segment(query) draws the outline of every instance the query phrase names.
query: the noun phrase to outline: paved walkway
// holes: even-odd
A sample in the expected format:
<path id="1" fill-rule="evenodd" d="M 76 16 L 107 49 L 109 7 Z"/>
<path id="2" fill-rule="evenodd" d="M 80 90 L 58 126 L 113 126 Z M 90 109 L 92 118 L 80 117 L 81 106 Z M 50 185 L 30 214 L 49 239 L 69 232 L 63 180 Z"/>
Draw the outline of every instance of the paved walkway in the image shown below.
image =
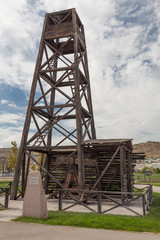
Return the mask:
<path id="1" fill-rule="evenodd" d="M 22 240 L 54 240 L 92 240 L 125 240 L 123 239 L 130 240 L 158 240 L 160 239 L 160 235 L 159 234 L 137 233 L 122 231 L 118 231 L 104 230 L 97 229 L 79 228 L 67 226 L 53 226 L 37 224 L 20 223 L 8 222 L 9 223 L 4 222 L 0 222 L 0 239 L 2 240 L 6 240 L 10 239 L 15 240 L 19 239 Z"/>
<path id="2" fill-rule="evenodd" d="M 160 187 L 153 186 L 153 192 L 155 192 L 160 193 Z"/>

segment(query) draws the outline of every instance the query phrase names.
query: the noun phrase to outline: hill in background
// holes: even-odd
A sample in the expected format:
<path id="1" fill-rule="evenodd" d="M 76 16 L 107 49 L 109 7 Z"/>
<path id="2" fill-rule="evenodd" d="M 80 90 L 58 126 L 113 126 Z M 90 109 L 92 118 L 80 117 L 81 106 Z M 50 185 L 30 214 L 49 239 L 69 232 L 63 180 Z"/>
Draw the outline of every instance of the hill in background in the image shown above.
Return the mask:
<path id="1" fill-rule="evenodd" d="M 11 148 L 0 148 L 0 158 L 4 157 L 7 158 L 8 158 L 9 153 L 10 149 Z"/>
<path id="2" fill-rule="evenodd" d="M 149 141 L 145 143 L 141 143 L 133 145 L 133 151 L 136 152 L 144 152 L 146 156 L 146 159 L 149 158 L 153 157 L 160 158 L 160 142 L 155 142 Z M 10 148 L 0 148 L 0 158 L 3 157 L 9 158 L 8 157 L 8 156 Z"/>
<path id="3" fill-rule="evenodd" d="M 156 142 L 148 141 L 149 142 L 136 144 L 133 147 L 133 151 L 136 152 L 144 152 L 146 156 L 146 159 L 153 157 L 158 158 L 160 158 L 160 142 Z"/>

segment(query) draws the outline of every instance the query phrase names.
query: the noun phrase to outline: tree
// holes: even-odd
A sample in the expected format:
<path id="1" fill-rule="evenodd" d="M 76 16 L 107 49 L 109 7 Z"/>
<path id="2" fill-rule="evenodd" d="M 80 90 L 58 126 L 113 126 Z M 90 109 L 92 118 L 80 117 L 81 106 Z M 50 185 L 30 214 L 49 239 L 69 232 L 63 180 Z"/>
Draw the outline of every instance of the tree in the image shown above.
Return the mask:
<path id="1" fill-rule="evenodd" d="M 46 156 L 46 154 L 38 153 L 39 157 L 38 156 L 37 161 L 40 165 L 41 164 L 42 158 L 42 156 L 44 160 Z M 31 165 L 31 169 L 34 171 L 35 170 L 39 170 L 40 172 L 40 166 L 33 162 Z"/>
<path id="2" fill-rule="evenodd" d="M 18 149 L 16 141 L 12 141 L 11 144 L 12 146 L 10 151 L 9 152 L 8 159 L 9 157 L 9 167 L 12 169 L 10 170 L 15 170 L 17 161 L 18 153 Z"/>
<path id="3" fill-rule="evenodd" d="M 155 171 L 156 174 L 160 173 L 160 169 L 158 168 L 156 168 Z"/>

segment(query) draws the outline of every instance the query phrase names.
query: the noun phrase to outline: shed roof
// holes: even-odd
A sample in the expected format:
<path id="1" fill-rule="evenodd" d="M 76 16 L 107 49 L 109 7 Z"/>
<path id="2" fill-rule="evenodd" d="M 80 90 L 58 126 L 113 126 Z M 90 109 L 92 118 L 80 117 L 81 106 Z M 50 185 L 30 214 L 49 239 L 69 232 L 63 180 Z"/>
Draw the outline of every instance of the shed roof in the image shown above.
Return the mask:
<path id="1" fill-rule="evenodd" d="M 109 145 L 114 144 L 112 145 L 116 144 L 119 144 L 129 142 L 130 142 L 134 139 L 91 139 L 93 140 L 88 140 L 84 141 L 84 144 L 87 145 Z"/>

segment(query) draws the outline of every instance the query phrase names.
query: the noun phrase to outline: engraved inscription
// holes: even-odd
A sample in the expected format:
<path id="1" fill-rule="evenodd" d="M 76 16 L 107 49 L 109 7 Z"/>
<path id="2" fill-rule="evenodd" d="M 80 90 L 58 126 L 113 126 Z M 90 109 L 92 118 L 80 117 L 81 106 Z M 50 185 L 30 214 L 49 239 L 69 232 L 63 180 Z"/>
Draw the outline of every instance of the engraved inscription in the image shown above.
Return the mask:
<path id="1" fill-rule="evenodd" d="M 29 184 L 34 185 L 38 185 L 39 183 L 39 177 L 30 177 L 29 180 Z"/>

